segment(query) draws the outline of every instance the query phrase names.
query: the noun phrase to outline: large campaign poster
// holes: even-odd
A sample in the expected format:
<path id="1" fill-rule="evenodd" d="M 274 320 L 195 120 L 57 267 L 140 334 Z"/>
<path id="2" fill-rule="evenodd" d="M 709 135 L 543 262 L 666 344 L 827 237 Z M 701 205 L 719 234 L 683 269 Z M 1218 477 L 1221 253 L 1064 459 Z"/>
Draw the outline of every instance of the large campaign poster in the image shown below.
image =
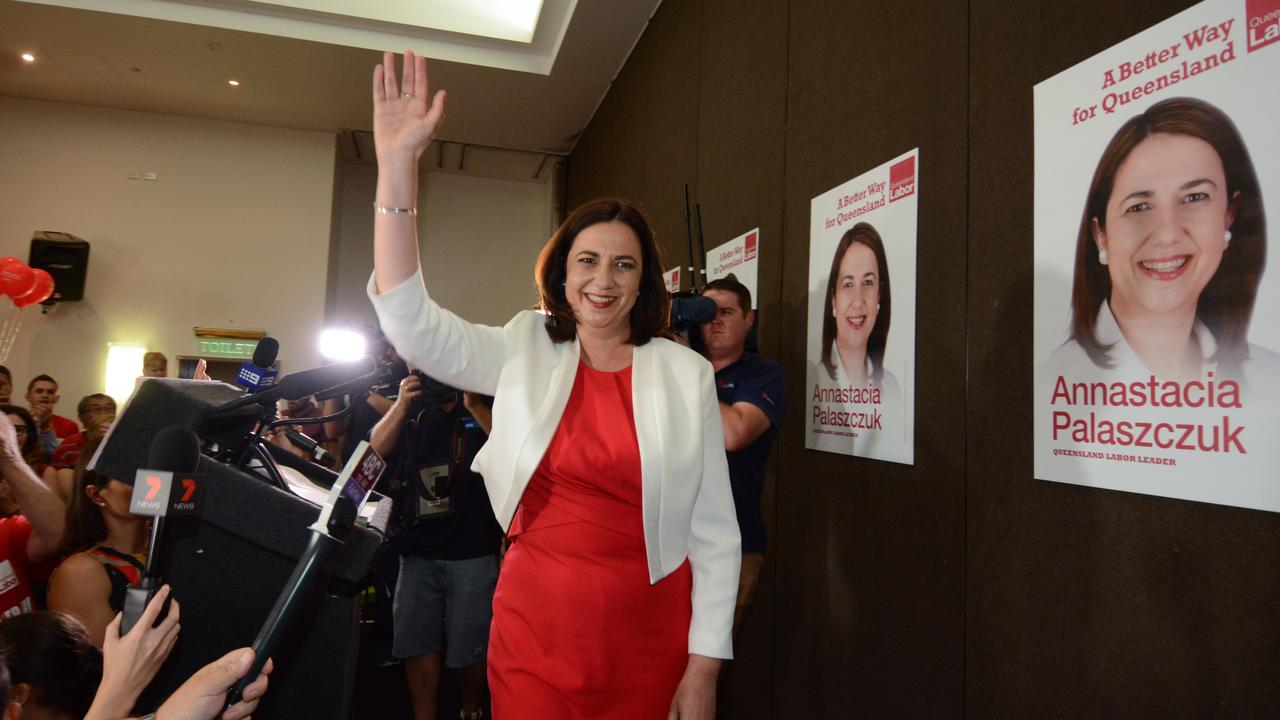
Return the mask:
<path id="1" fill-rule="evenodd" d="M 751 294 L 753 308 L 758 308 L 758 270 L 759 228 L 755 228 L 707 252 L 705 259 L 706 278 L 708 282 L 733 274 L 737 280 L 747 287 Z"/>
<path id="2" fill-rule="evenodd" d="M 1034 359 L 1035 478 L 1274 511 L 1280 510 L 1280 270 L 1268 265 L 1267 216 L 1273 229 L 1280 220 L 1280 92 L 1280 0 L 1209 0 L 1193 7 L 1035 86 Z"/>
<path id="3" fill-rule="evenodd" d="M 914 413 L 917 216 L 919 153 L 914 149 L 811 200 L 811 209 L 805 426 L 807 448 L 906 464 L 914 463 Z"/>

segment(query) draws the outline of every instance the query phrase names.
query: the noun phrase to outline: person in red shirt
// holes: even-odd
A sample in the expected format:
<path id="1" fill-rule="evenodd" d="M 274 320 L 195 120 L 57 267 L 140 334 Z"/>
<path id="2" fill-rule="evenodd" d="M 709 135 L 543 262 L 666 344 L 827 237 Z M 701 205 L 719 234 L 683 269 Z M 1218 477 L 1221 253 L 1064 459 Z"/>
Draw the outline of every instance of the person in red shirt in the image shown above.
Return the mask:
<path id="1" fill-rule="evenodd" d="M 29 382 L 26 398 L 31 413 L 38 425 L 40 439 L 51 457 L 63 440 L 77 434 L 79 430 L 78 424 L 73 420 L 54 414 L 54 407 L 59 399 L 57 381 L 47 374 L 40 374 Z"/>
<path id="2" fill-rule="evenodd" d="M 113 398 L 103 393 L 94 393 L 81 399 L 77 407 L 78 418 L 84 430 L 62 440 L 57 449 L 51 456 L 50 464 L 56 468 L 65 469 L 74 468 L 83 447 L 92 439 L 103 436 L 106 430 L 117 414 L 117 407 Z"/>
<path id="3" fill-rule="evenodd" d="M 65 507 L 59 498 L 34 472 L 24 460 L 14 427 L 6 415 L 0 414 L 0 476 L 8 484 L 13 497 L 24 514 L 0 519 L 0 618 L 35 610 L 31 584 L 31 564 L 52 558 L 61 542 L 65 525 Z"/>

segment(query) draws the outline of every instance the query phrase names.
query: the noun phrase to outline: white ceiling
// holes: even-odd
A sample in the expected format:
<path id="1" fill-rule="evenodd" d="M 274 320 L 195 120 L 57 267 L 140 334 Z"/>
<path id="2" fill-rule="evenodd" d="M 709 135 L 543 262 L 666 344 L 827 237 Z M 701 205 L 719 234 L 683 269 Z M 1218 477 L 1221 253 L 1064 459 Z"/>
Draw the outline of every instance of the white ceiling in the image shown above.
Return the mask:
<path id="1" fill-rule="evenodd" d="M 353 19 L 351 27 L 341 27 L 336 15 L 325 16 L 327 42 L 280 36 L 279 16 L 242 12 L 231 28 L 9 0 L 0 0 L 0 95 L 128 109 L 329 132 L 370 127 L 370 76 L 381 54 L 368 48 L 372 22 L 390 49 L 413 48 L 435 59 L 431 65 L 431 85 L 449 90 L 449 117 L 440 138 L 455 143 L 555 154 L 567 153 L 582 132 L 661 0 L 545 0 L 537 30 L 530 44 Z M 46 0 L 50 2 L 136 11 L 138 6 L 213 7 L 227 14 L 237 6 L 264 5 L 246 0 L 162 2 L 158 0 Z M 524 53 L 544 53 L 545 75 L 527 61 L 533 72 L 515 71 L 501 53 L 515 48 Z M 19 57 L 22 52 L 34 53 L 37 62 L 24 64 Z"/>

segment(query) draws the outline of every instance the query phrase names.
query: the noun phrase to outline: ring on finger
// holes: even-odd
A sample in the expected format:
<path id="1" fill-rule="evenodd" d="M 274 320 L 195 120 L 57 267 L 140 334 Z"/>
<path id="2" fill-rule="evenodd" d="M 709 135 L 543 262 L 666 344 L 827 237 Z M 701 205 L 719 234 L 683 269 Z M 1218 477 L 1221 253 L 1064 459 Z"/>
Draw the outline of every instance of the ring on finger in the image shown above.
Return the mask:
<path id="1" fill-rule="evenodd" d="M 403 92 L 401 96 L 402 98 L 406 99 L 410 99 L 413 97 L 412 93 L 408 92 Z"/>

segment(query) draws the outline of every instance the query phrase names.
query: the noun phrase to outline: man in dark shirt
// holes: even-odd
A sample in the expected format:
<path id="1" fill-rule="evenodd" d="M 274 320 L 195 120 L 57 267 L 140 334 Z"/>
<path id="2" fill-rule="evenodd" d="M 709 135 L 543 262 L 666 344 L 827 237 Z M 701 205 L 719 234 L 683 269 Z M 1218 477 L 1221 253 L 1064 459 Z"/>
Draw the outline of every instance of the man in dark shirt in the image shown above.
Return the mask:
<path id="1" fill-rule="evenodd" d="M 700 328 L 706 355 L 714 367 L 732 489 L 742 540 L 742 564 L 733 631 L 736 638 L 753 598 L 763 565 L 766 534 L 759 508 L 764 481 L 764 465 L 785 412 L 785 389 L 782 369 L 777 363 L 745 351 L 745 340 L 756 319 L 749 290 L 731 274 L 707 284 L 702 294 L 717 303 L 716 317 Z"/>
<path id="2" fill-rule="evenodd" d="M 434 718 L 442 663 L 457 670 L 462 699 L 461 718 L 481 718 L 487 648 L 502 531 L 495 518 L 482 478 L 469 467 L 487 438 L 492 413 L 480 396 L 456 391 L 413 374 L 401 381 L 395 402 L 371 432 L 370 445 L 396 469 L 394 493 L 401 544 L 400 570 L 394 595 L 393 620 L 394 632 L 393 655 L 404 660 L 415 718 Z"/>

